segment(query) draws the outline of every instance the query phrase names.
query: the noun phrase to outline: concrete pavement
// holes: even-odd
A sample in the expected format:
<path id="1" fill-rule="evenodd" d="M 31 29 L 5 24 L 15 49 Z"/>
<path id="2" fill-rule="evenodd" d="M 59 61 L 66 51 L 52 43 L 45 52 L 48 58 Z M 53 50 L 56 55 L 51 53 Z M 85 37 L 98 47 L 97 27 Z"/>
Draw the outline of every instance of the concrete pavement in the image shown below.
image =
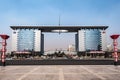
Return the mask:
<path id="1" fill-rule="evenodd" d="M 7 67 L 0 66 L 0 80 L 120 80 L 120 66 L 106 65 L 36 65 L 38 66 L 34 65 L 30 65 L 32 66 L 5 66 Z"/>

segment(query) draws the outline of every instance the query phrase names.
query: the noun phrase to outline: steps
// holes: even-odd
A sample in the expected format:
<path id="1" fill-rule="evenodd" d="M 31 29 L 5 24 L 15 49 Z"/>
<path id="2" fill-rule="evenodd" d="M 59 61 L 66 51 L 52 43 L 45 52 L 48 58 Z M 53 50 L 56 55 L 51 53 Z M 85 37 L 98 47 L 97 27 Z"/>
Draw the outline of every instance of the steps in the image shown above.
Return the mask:
<path id="1" fill-rule="evenodd" d="M 68 59 L 70 60 L 63 59 L 59 59 L 61 60 L 6 60 L 6 65 L 114 65 L 114 61 L 112 60 L 76 60 L 70 59 L 72 60 Z M 118 65 L 120 65 L 120 61 L 118 61 Z M 1 66 L 1 61 L 0 64 Z"/>

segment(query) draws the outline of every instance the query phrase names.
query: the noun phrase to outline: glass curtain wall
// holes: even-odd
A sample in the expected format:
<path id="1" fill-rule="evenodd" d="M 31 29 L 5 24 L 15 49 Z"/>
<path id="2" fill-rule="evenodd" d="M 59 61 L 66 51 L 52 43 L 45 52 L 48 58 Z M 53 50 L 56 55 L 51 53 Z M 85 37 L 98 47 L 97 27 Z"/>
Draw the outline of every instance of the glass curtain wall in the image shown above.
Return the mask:
<path id="1" fill-rule="evenodd" d="M 30 29 L 31 30 L 27 29 L 21 29 L 18 33 L 18 43 L 17 47 L 18 51 L 30 51 L 34 49 L 34 30 Z"/>
<path id="2" fill-rule="evenodd" d="M 88 51 L 91 50 L 89 51 L 94 50 L 101 50 L 101 37 L 100 30 L 98 29 L 87 29 L 85 32 L 85 43 L 86 51 Z"/>

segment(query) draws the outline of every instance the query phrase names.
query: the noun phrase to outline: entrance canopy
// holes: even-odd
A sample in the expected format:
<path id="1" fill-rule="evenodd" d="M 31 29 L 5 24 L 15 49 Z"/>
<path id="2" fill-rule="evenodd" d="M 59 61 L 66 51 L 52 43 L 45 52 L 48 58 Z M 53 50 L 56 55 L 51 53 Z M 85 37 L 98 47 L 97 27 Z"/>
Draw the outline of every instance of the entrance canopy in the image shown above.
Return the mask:
<path id="1" fill-rule="evenodd" d="M 20 29 L 37 29 L 42 31 L 43 32 L 51 32 L 56 30 L 60 30 L 65 31 L 67 30 L 67 32 L 77 32 L 78 30 L 85 29 L 104 29 L 104 30 L 108 28 L 108 26 L 10 26 L 13 30 Z"/>

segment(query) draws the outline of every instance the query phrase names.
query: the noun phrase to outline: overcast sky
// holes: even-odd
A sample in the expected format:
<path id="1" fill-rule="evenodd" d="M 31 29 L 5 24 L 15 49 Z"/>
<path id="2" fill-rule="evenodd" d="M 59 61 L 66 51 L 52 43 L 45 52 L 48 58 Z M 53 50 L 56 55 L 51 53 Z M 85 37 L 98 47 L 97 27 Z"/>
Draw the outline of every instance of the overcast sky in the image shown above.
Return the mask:
<path id="1" fill-rule="evenodd" d="M 4 33 L 10 35 L 11 35 L 11 31 L 10 26 L 16 25 L 14 26 L 21 25 L 58 25 L 59 21 L 59 15 L 61 15 L 61 25 L 76 25 L 85 26 L 83 25 L 91 26 L 91 25 L 95 26 L 99 25 L 98 26 L 102 25 L 109 26 L 109 27 L 107 30 L 107 34 L 108 38 L 111 34 L 120 34 L 120 0 L 0 0 L 0 34 Z M 45 48 L 49 50 L 49 49 L 64 48 L 68 47 L 69 44 L 74 44 L 74 34 L 60 34 L 62 35 L 56 34 L 45 34 Z M 10 38 L 8 41 L 9 49 L 10 47 Z M 109 37 L 108 40 L 108 44 L 110 40 L 110 38 Z M 55 42 L 56 41 L 58 42 Z"/>

